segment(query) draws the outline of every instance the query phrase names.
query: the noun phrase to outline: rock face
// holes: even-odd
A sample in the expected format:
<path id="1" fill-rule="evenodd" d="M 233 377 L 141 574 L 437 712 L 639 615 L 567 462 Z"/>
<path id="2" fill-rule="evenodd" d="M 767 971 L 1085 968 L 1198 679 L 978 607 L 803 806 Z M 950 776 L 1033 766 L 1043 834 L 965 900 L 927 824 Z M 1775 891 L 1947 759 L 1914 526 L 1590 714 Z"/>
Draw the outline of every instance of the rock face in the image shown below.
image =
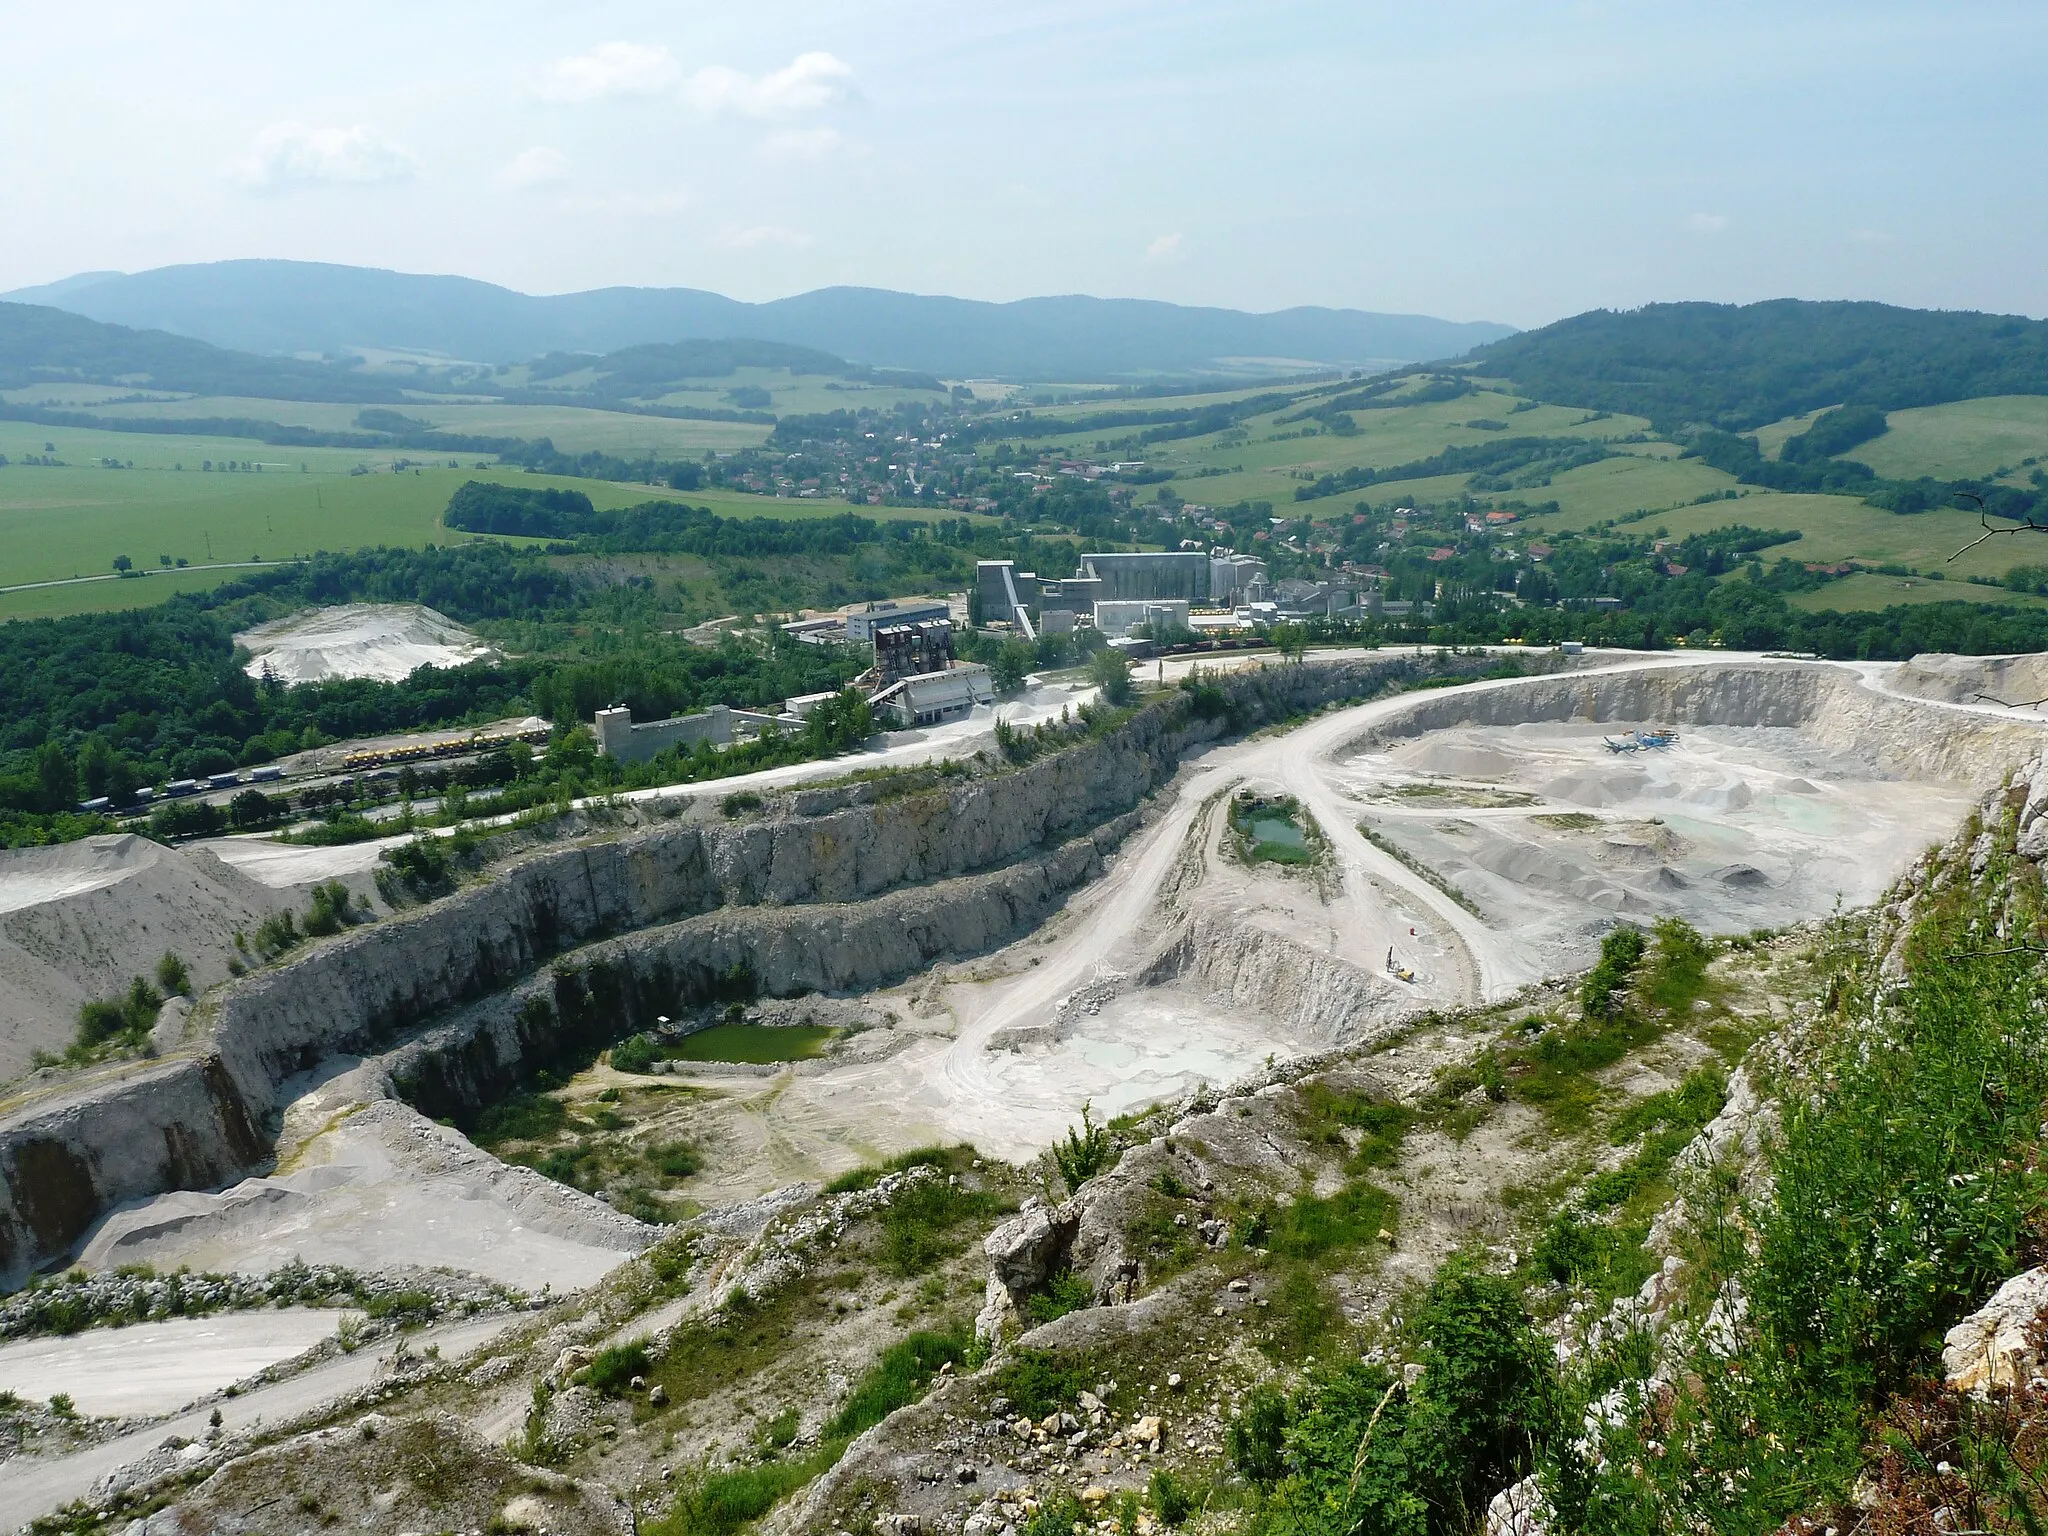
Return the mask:
<path id="1" fill-rule="evenodd" d="M 2040 1368 L 2033 1336 L 2048 1308 L 2048 1268 L 2037 1267 L 2008 1279 L 1984 1306 L 1961 1321 L 1945 1334 L 1942 1361 L 1947 1384 L 1953 1389 L 1978 1398 L 2028 1380 Z"/>
<path id="2" fill-rule="evenodd" d="M 374 1056 L 443 1025 L 453 1032 L 393 1063 L 430 1115 L 503 1089 L 527 1052 L 560 1042 L 560 1031 L 604 1028 L 612 1039 L 634 1020 L 702 1000 L 715 977 L 743 961 L 769 993 L 877 986 L 952 954 L 972 953 L 1015 937 L 1097 869 L 1145 795 L 1171 777 L 1184 753 L 1226 733 L 1432 677 L 1475 672 L 1490 658 L 1365 658 L 1324 666 L 1282 666 L 1220 680 L 1223 711 L 1198 715 L 1185 694 L 1162 699 L 1105 734 L 998 776 L 888 798 L 877 784 L 795 793 L 758 821 L 656 829 L 532 855 L 433 906 L 308 946 L 293 960 L 209 993 L 191 1019 L 182 1049 L 194 1054 L 126 1075 L 48 1090 L 0 1120 L 0 1285 L 67 1253 L 106 1208 L 173 1189 L 213 1186 L 260 1169 L 288 1080 L 340 1052 Z"/>

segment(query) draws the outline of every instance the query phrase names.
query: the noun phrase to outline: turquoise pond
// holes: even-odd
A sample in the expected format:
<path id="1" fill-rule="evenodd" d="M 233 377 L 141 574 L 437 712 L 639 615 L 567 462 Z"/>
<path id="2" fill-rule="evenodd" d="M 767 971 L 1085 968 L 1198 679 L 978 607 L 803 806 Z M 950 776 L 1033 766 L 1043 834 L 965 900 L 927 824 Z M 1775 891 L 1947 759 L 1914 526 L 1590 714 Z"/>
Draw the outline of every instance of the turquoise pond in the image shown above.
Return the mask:
<path id="1" fill-rule="evenodd" d="M 1253 843 L 1276 843 L 1299 849 L 1306 849 L 1307 845 L 1303 831 L 1287 818 L 1275 816 L 1261 816 L 1253 819 L 1248 826 Z"/>

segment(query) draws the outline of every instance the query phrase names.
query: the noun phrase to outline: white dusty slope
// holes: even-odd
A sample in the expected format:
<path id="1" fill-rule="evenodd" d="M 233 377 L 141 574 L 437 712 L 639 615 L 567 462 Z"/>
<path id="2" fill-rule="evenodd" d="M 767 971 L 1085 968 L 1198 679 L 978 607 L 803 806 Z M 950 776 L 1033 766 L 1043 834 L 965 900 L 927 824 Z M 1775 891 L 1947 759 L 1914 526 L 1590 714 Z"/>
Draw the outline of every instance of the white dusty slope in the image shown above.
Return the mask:
<path id="1" fill-rule="evenodd" d="M 122 1417 L 165 1414 L 306 1351 L 335 1333 L 347 1312 L 290 1307 L 98 1329 L 78 1335 L 18 1340 L 0 1346 L 0 1388 L 30 1400 L 42 1400 L 59 1391 L 70 1394 L 81 1414 Z"/>
<path id="2" fill-rule="evenodd" d="M 80 1260 L 93 1270 L 132 1263 L 265 1273 L 294 1259 L 373 1271 L 451 1266 L 522 1289 L 579 1290 L 652 1241 L 659 1232 L 523 1167 L 507 1166 L 393 1098 L 375 1070 L 352 1069 L 312 1086 L 286 1110 L 276 1174 L 242 1181 L 219 1193 L 179 1191 L 109 1215 L 86 1244 Z"/>
<path id="3" fill-rule="evenodd" d="M 429 607 L 405 604 L 353 604 L 298 613 L 257 627 L 233 637 L 253 655 L 246 669 L 253 678 L 271 675 L 288 684 L 334 678 L 371 678 L 399 682 L 419 666 L 455 667 L 491 653 L 473 633 Z"/>
<path id="4" fill-rule="evenodd" d="M 204 851 L 169 848 L 133 835 L 115 834 L 52 847 L 0 852 L 0 1083 L 27 1072 L 35 1050 L 60 1053 L 73 1036 L 81 1003 L 123 991 L 135 975 L 149 975 L 167 949 L 183 958 L 200 988 L 225 980 L 235 931 L 252 929 L 290 898 L 228 867 Z"/>

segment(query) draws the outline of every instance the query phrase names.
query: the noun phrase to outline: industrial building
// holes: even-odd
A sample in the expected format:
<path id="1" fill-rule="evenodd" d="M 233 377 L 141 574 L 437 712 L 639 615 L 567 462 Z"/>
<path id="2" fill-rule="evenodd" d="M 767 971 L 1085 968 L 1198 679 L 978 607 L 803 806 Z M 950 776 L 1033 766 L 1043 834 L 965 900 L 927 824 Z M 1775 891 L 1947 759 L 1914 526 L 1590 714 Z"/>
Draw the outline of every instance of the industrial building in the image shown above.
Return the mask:
<path id="1" fill-rule="evenodd" d="M 944 598 L 905 597 L 850 605 L 841 612 L 847 640 L 856 643 L 871 643 L 878 627 L 902 625 L 934 620 L 945 621 L 950 618 L 950 602 Z"/>
<path id="2" fill-rule="evenodd" d="M 1083 554 L 1074 575 L 1055 579 L 1017 570 L 1013 561 L 978 561 L 976 594 L 983 621 L 1013 624 L 1033 639 L 1047 614 L 1093 615 L 1103 603 L 1179 601 L 1184 607 L 1211 601 L 1212 556 L 1200 551 Z M 1228 567 L 1234 591 L 1237 583 L 1265 574 L 1263 562 L 1252 560 L 1257 573 L 1241 573 L 1235 564 Z"/>
<path id="3" fill-rule="evenodd" d="M 600 754 L 623 763 L 645 762 L 671 746 L 694 747 L 699 741 L 724 746 L 732 741 L 735 712 L 721 703 L 699 713 L 635 725 L 628 707 L 617 706 L 596 712 L 593 724 Z M 771 717 L 749 716 L 757 720 Z"/>
<path id="4" fill-rule="evenodd" d="M 906 677 L 945 671 L 953 662 L 952 631 L 950 621 L 943 616 L 912 622 L 901 622 L 876 625 L 871 632 L 874 654 L 874 686 L 878 690 Z"/>
<path id="5" fill-rule="evenodd" d="M 906 677 L 875 693 L 869 701 L 879 716 L 885 714 L 901 727 L 934 725 L 966 717 L 979 705 L 993 705 L 996 696 L 989 668 L 977 663 L 956 662 L 943 671 Z"/>
<path id="6" fill-rule="evenodd" d="M 1189 603 L 1182 599 L 1159 600 L 1105 601 L 1096 604 L 1094 610 L 1095 627 L 1108 639 L 1121 639 L 1144 627 L 1176 631 L 1189 629 Z"/>
<path id="7" fill-rule="evenodd" d="M 1236 554 L 1212 553 L 1209 559 L 1209 579 L 1208 600 L 1212 606 L 1227 607 L 1249 600 L 1247 590 L 1256 583 L 1267 581 L 1268 569 L 1266 562 L 1256 557 Z"/>

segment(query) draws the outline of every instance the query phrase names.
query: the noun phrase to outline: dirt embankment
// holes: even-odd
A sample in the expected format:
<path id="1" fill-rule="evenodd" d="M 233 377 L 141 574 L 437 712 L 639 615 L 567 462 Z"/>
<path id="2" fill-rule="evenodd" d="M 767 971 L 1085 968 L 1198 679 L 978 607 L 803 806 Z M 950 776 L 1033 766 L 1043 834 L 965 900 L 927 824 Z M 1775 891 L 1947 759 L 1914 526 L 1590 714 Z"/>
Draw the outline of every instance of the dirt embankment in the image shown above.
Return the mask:
<path id="1" fill-rule="evenodd" d="M 645 998 L 658 986 L 688 989 L 744 962 L 769 990 L 881 984 L 948 954 L 988 948 L 1040 919 L 1100 861 L 1093 835 L 1174 774 L 1182 754 L 1228 732 L 1433 675 L 1481 669 L 1484 659 L 1373 658 L 1326 667 L 1272 669 L 1223 681 L 1214 708 L 1201 712 L 1183 695 L 1146 709 L 1104 736 L 992 778 L 888 798 L 886 784 L 804 792 L 777 802 L 763 818 L 709 826 L 668 827 L 532 856 L 432 907 L 311 947 L 292 962 L 230 985 L 201 1004 L 192 1056 L 45 1094 L 0 1120 L 0 1281 L 64 1254 L 109 1206 L 173 1189 L 203 1187 L 261 1166 L 271 1120 L 290 1096 L 284 1084 L 337 1052 L 374 1053 L 590 941 L 676 924 L 686 929 L 630 950 Z M 924 918 L 882 933 L 883 914 L 840 906 L 925 886 Z M 517 1064 L 495 1051 L 491 1073 Z M 969 889 L 965 876 L 1004 876 Z M 842 942 L 817 948 L 837 924 Z M 671 1006 L 702 1000 L 669 994 Z"/>

